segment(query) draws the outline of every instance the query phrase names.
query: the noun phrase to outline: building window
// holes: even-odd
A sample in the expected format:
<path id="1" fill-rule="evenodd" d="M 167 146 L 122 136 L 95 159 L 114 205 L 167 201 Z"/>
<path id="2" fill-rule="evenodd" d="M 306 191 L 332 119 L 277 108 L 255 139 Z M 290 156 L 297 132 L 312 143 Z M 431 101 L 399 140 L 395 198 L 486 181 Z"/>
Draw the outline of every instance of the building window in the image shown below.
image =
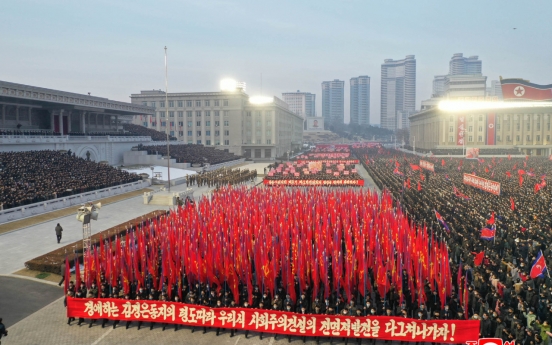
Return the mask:
<path id="1" fill-rule="evenodd" d="M 271 120 L 267 120 L 266 122 L 266 126 L 269 127 L 271 127 L 272 121 Z"/>
<path id="2" fill-rule="evenodd" d="M 520 131 L 518 130 L 520 130 L 520 125 L 519 120 L 516 124 L 516 130 Z"/>
<path id="3" fill-rule="evenodd" d="M 256 117 L 260 117 L 262 112 L 260 111 L 255 111 L 255 113 Z"/>
<path id="4" fill-rule="evenodd" d="M 530 130 L 531 125 L 529 121 L 527 123 L 527 130 Z"/>
<path id="5" fill-rule="evenodd" d="M 256 121 L 256 126 L 261 126 L 261 121 L 259 120 Z M 450 130 L 450 132 L 453 132 L 453 128 L 451 125 Z"/>
<path id="6" fill-rule="evenodd" d="M 229 140 L 224 140 L 224 145 L 228 146 L 229 144 Z"/>
<path id="7" fill-rule="evenodd" d="M 164 111 L 160 111 L 159 113 L 159 117 L 165 117 L 165 112 Z"/>
<path id="8" fill-rule="evenodd" d="M 550 130 L 550 122 L 547 122 L 547 130 Z"/>
<path id="9" fill-rule="evenodd" d="M 229 126 L 229 121 L 225 120 L 224 122 L 224 126 Z"/>
<path id="10" fill-rule="evenodd" d="M 225 106 L 225 107 L 229 105 L 229 103 L 227 99 L 223 100 L 223 106 Z"/>
<path id="11" fill-rule="evenodd" d="M 210 136 L 211 135 L 211 131 L 210 130 L 206 130 L 206 136 Z"/>
<path id="12" fill-rule="evenodd" d="M 174 125 L 174 123 L 172 120 L 170 123 L 170 124 L 171 129 Z"/>
<path id="13" fill-rule="evenodd" d="M 478 142 L 482 142 L 483 140 L 482 141 L 482 137 L 480 134 L 478 137 Z"/>
<path id="14" fill-rule="evenodd" d="M 202 142 L 201 139 L 198 139 L 196 143 L 199 145 L 201 145 Z"/>
<path id="15" fill-rule="evenodd" d="M 197 136 L 201 136 L 201 131 L 197 131 L 196 134 Z"/>
<path id="16" fill-rule="evenodd" d="M 219 105 L 220 107 L 220 101 L 218 100 L 214 100 L 214 106 L 218 107 Z"/>
<path id="17" fill-rule="evenodd" d="M 266 144 L 270 145 L 271 143 L 271 139 L 267 139 L 266 142 Z"/>
<path id="18" fill-rule="evenodd" d="M 541 121 L 537 122 L 537 130 L 540 130 L 541 125 L 540 127 L 540 122 Z"/>
<path id="19" fill-rule="evenodd" d="M 211 113 L 210 109 L 209 111 L 208 109 L 206 112 L 205 110 L 205 115 L 206 117 L 210 117 Z"/>
<path id="20" fill-rule="evenodd" d="M 192 101 L 191 100 L 187 100 L 186 102 L 186 106 L 188 107 L 192 107 Z"/>
<path id="21" fill-rule="evenodd" d="M 261 151 L 262 153 L 261 149 L 255 149 L 255 158 L 261 158 Z"/>
<path id="22" fill-rule="evenodd" d="M 217 117 L 221 116 L 220 115 L 220 111 L 219 110 L 215 110 L 214 112 L 214 116 Z"/>
<path id="23" fill-rule="evenodd" d="M 268 119 L 270 119 L 272 114 L 272 111 L 265 111 L 265 117 Z"/>
<path id="24" fill-rule="evenodd" d="M 500 123 L 497 123 L 496 125 L 496 129 L 499 130 L 500 130 Z"/>
<path id="25" fill-rule="evenodd" d="M 507 142 L 510 142 L 511 140 L 511 138 L 508 134 L 507 138 Z"/>
<path id="26" fill-rule="evenodd" d="M 225 130 L 224 133 L 225 136 L 229 136 L 229 130 Z"/>
<path id="27" fill-rule="evenodd" d="M 201 121 L 196 121 L 196 125 L 197 127 L 201 127 Z"/>
<path id="28" fill-rule="evenodd" d="M 220 131 L 218 130 L 215 131 L 215 136 L 219 136 L 220 135 Z"/>
<path id="29" fill-rule="evenodd" d="M 178 122 L 178 123 L 181 128 L 183 126 L 183 122 L 181 121 Z"/>
<path id="30" fill-rule="evenodd" d="M 497 136 L 497 141 L 501 141 L 501 137 L 499 136 Z"/>
<path id="31" fill-rule="evenodd" d="M 206 145 L 211 145 L 211 140 L 206 140 Z"/>
<path id="32" fill-rule="evenodd" d="M 526 136 L 526 141 L 529 141 L 527 142 L 531 141 L 531 136 L 529 135 Z"/>
<path id="33" fill-rule="evenodd" d="M 220 145 L 220 141 L 215 141 L 215 145 Z"/>
<path id="34" fill-rule="evenodd" d="M 536 141 L 539 142 L 540 142 L 540 135 L 536 135 Z"/>
<path id="35" fill-rule="evenodd" d="M 210 121 L 206 121 L 205 124 L 206 126 L 210 127 L 211 126 Z"/>
<path id="36" fill-rule="evenodd" d="M 261 144 L 262 140 L 259 138 L 256 139 L 256 144 Z"/>
<path id="37" fill-rule="evenodd" d="M 469 136 L 468 139 L 469 142 L 473 142 L 473 136 Z"/>
<path id="38" fill-rule="evenodd" d="M 165 127 L 166 126 L 166 122 L 164 121 L 162 121 L 161 124 L 162 127 Z"/>
<path id="39" fill-rule="evenodd" d="M 201 117 L 201 111 L 196 111 L 195 113 L 196 117 Z"/>
<path id="40" fill-rule="evenodd" d="M 193 122 L 192 121 L 188 121 L 187 125 L 188 127 L 192 127 L 193 126 Z"/>
<path id="41" fill-rule="evenodd" d="M 209 107 L 210 105 L 210 100 L 205 100 L 204 103 L 206 107 Z"/>
<path id="42" fill-rule="evenodd" d="M 143 126 L 146 127 L 148 127 L 148 123 L 147 122 L 143 122 Z"/>
<path id="43" fill-rule="evenodd" d="M 197 107 L 201 107 L 201 100 L 196 100 L 195 103 L 196 108 Z"/>
<path id="44" fill-rule="evenodd" d="M 483 121 L 483 116 L 481 115 L 479 115 L 479 121 Z"/>
<path id="45" fill-rule="evenodd" d="M 520 140 L 520 135 L 516 135 L 516 142 L 519 142 Z"/>
<path id="46" fill-rule="evenodd" d="M 251 117 L 251 111 L 247 111 L 246 113 L 246 117 Z"/>
<path id="47" fill-rule="evenodd" d="M 483 131 L 483 127 L 481 126 L 478 127 L 480 133 L 481 132 Z"/>
<path id="48" fill-rule="evenodd" d="M 179 107 L 183 107 L 183 102 L 184 101 L 181 100 L 177 101 L 178 108 Z"/>
<path id="49" fill-rule="evenodd" d="M 191 118 L 193 116 L 193 112 L 191 111 L 186 111 L 186 113 L 187 117 Z"/>
<path id="50" fill-rule="evenodd" d="M 454 137 L 453 136 L 449 136 L 449 142 L 452 143 L 454 142 Z"/>
<path id="51" fill-rule="evenodd" d="M 271 136 L 271 130 L 266 130 L 266 136 Z"/>
<path id="52" fill-rule="evenodd" d="M 147 104 L 148 106 L 147 101 L 143 101 L 142 104 L 143 106 L 147 106 Z"/>
<path id="53" fill-rule="evenodd" d="M 473 132 L 473 126 L 469 126 L 469 127 L 468 131 L 471 132 Z"/>
<path id="54" fill-rule="evenodd" d="M 168 100 L 169 106 L 170 107 L 174 107 L 174 101 L 170 100 L 169 102 Z"/>
<path id="55" fill-rule="evenodd" d="M 454 117 L 452 116 L 451 115 L 449 121 L 452 122 L 454 121 Z"/>
<path id="56" fill-rule="evenodd" d="M 215 121 L 215 127 L 219 127 L 220 125 L 220 121 Z"/>
<path id="57" fill-rule="evenodd" d="M 189 145 L 193 144 L 193 141 L 192 140 L 188 140 L 187 143 L 187 144 L 191 144 Z"/>
<path id="58" fill-rule="evenodd" d="M 178 117 L 181 118 L 183 117 L 183 111 L 178 111 Z"/>
<path id="59" fill-rule="evenodd" d="M 187 135 L 190 136 L 192 136 L 192 131 L 187 131 Z"/>
<path id="60" fill-rule="evenodd" d="M 163 101 L 160 102 L 160 107 L 163 108 L 165 107 L 165 102 Z"/>
<path id="61" fill-rule="evenodd" d="M 174 131 L 170 131 L 170 136 L 174 136 Z"/>
<path id="62" fill-rule="evenodd" d="M 169 111 L 169 117 L 173 117 L 174 119 L 174 111 Z"/>
<path id="63" fill-rule="evenodd" d="M 453 126 L 449 126 L 449 132 L 454 132 L 454 127 Z M 260 125 L 260 121 L 257 121 L 257 125 Z"/>
<path id="64" fill-rule="evenodd" d="M 184 132 L 183 131 L 179 131 L 179 135 L 181 138 L 184 134 L 183 135 Z"/>
<path id="65" fill-rule="evenodd" d="M 223 114 L 225 117 L 229 116 L 229 111 L 227 110 L 225 110 Z"/>
<path id="66" fill-rule="evenodd" d="M 550 135 L 546 135 L 546 140 L 548 144 L 550 141 Z"/>

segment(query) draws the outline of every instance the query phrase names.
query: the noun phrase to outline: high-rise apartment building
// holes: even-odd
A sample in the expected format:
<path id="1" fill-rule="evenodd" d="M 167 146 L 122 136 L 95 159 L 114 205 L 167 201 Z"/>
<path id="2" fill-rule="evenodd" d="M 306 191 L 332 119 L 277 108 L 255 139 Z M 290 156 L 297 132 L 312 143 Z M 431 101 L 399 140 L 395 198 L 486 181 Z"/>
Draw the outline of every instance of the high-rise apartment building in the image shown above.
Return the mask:
<path id="1" fill-rule="evenodd" d="M 463 53 L 455 53 L 451 59 L 449 63 L 449 75 L 473 75 L 482 74 L 482 61 L 478 59 L 478 56 L 463 57 Z"/>
<path id="2" fill-rule="evenodd" d="M 322 115 L 324 118 L 326 124 L 339 123 L 341 124 L 344 123 L 344 82 L 337 79 L 332 80 L 334 81 L 328 81 L 322 82 Z"/>
<path id="3" fill-rule="evenodd" d="M 292 92 L 282 93 L 283 101 L 289 105 L 289 109 L 296 114 L 304 118 L 308 117 L 312 117 L 316 116 L 316 110 L 315 105 L 316 95 L 308 92 L 300 92 L 298 89 L 297 92 Z"/>
<path id="4" fill-rule="evenodd" d="M 397 121 L 401 121 L 397 117 L 397 112 L 412 112 L 415 110 L 416 90 L 416 61 L 414 55 L 407 55 L 405 59 L 399 60 L 386 59 L 381 67 L 381 100 L 380 115 L 381 127 L 391 130 L 397 130 Z"/>
<path id="5" fill-rule="evenodd" d="M 442 97 L 445 92 L 446 91 L 445 86 L 447 75 L 436 75 L 435 77 L 434 75 L 432 97 Z"/>
<path id="6" fill-rule="evenodd" d="M 360 76 L 350 79 L 350 123 L 356 125 L 370 125 L 370 76 Z"/>
<path id="7" fill-rule="evenodd" d="M 503 98 L 503 96 L 501 84 L 499 80 L 493 80 L 491 81 L 491 85 L 488 89 L 487 87 L 487 96 L 492 97 L 497 97 L 498 100 L 502 100 Z"/>

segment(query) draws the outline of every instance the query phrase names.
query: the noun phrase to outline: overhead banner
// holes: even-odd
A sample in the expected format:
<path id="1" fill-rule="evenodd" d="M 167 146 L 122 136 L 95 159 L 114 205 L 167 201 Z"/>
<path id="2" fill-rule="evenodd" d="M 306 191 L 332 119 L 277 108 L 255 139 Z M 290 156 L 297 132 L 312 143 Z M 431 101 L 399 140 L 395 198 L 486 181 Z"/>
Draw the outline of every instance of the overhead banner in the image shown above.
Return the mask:
<path id="1" fill-rule="evenodd" d="M 427 161 L 421 160 L 420 161 L 420 167 L 427 170 L 434 172 L 434 164 Z"/>
<path id="2" fill-rule="evenodd" d="M 211 308 L 198 305 L 190 305 L 181 303 L 143 300 L 139 301 L 119 299 L 84 299 L 67 297 L 67 317 L 127 321 L 142 321 L 202 327 L 224 328 L 298 336 L 326 337 L 371 338 L 398 341 L 444 343 L 459 343 L 464 344 L 468 341 L 476 341 L 479 337 L 480 320 L 418 320 L 406 318 L 377 316 L 373 317 L 364 317 L 304 314 L 257 309 L 233 308 Z"/>
<path id="3" fill-rule="evenodd" d="M 457 118 L 458 123 L 457 124 L 457 138 L 456 142 L 458 146 L 463 146 L 465 142 L 465 130 L 466 132 L 465 123 L 465 115 L 458 115 Z"/>
<path id="4" fill-rule="evenodd" d="M 359 160 L 357 159 L 298 159 L 296 164 L 302 164 L 307 163 L 312 161 L 330 164 L 359 164 Z"/>
<path id="5" fill-rule="evenodd" d="M 267 186 L 364 186 L 364 180 L 268 180 L 266 179 L 262 182 Z"/>
<path id="6" fill-rule="evenodd" d="M 496 125 L 495 121 L 495 115 L 494 113 L 491 113 L 487 114 L 487 129 L 486 144 L 489 145 L 495 145 L 496 143 L 495 130 Z"/>
<path id="7" fill-rule="evenodd" d="M 493 181 L 486 179 L 470 174 L 464 173 L 463 179 L 463 183 L 485 191 L 496 195 L 500 195 L 501 184 L 499 182 Z"/>

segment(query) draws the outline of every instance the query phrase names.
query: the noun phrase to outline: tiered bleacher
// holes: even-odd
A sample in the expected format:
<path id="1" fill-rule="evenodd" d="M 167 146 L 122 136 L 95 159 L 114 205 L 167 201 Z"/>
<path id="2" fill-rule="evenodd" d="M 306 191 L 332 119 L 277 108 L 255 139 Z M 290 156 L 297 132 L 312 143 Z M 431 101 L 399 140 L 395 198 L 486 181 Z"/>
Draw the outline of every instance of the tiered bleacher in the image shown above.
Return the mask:
<path id="1" fill-rule="evenodd" d="M 176 163 L 180 163 L 203 164 L 208 163 L 212 165 L 233 161 L 243 157 L 225 151 L 216 149 L 212 147 L 206 147 L 202 145 L 186 144 L 180 145 L 170 145 L 170 157 L 176 159 Z M 138 151 L 146 150 L 149 155 L 158 154 L 165 156 L 167 155 L 167 145 L 162 145 L 148 146 L 138 145 Z"/>
<path id="2" fill-rule="evenodd" d="M 153 141 L 167 141 L 167 134 L 153 129 L 144 127 L 139 125 L 131 124 L 123 124 L 123 129 L 129 134 L 133 136 L 150 136 Z M 169 136 L 169 140 L 174 141 L 178 139 L 172 136 Z"/>

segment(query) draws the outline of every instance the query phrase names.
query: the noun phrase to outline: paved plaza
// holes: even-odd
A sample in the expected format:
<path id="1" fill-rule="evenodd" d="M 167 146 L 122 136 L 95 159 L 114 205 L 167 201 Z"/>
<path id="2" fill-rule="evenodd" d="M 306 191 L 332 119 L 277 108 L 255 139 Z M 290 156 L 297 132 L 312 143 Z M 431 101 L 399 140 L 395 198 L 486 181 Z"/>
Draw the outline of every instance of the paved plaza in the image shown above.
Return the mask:
<path id="1" fill-rule="evenodd" d="M 175 332 L 173 326 L 169 326 L 164 332 L 158 324 L 150 332 L 149 324 L 138 331 L 135 323 L 126 331 L 123 323 L 113 330 L 111 321 L 105 329 L 98 323 L 89 328 L 88 323 L 77 326 L 76 322 L 68 326 L 63 300 L 63 290 L 55 284 L 41 280 L 10 275 L 14 272 L 24 268 L 24 262 L 65 245 L 82 239 L 81 224 L 71 215 L 38 224 L 0 235 L 0 314 L 9 330 L 9 336 L 2 339 L 2 345 L 21 344 L 90 344 L 94 345 L 105 344 L 210 344 L 281 344 L 288 343 L 287 337 L 279 336 L 276 341 L 272 334 L 268 334 L 261 340 L 258 333 L 251 333 L 247 340 L 242 331 L 232 338 L 228 330 L 217 337 L 214 329 L 203 335 L 201 328 L 192 333 L 190 327 L 184 327 Z M 167 210 L 169 206 L 151 205 L 144 205 L 142 195 L 107 205 L 101 209 L 98 221 L 93 221 L 91 230 L 95 233 L 117 225 L 155 210 Z M 365 188 L 376 188 L 372 180 L 361 165 L 357 165 L 358 172 L 365 180 Z M 64 227 L 62 242 L 57 244 L 54 229 L 58 222 Z M 255 168 L 260 174 L 266 164 L 253 163 L 240 166 L 241 170 Z M 212 188 L 193 186 L 195 199 L 212 190 Z M 304 339 L 292 336 L 291 343 L 302 344 Z M 185 184 L 170 188 L 175 191 L 182 191 L 186 189 Z M 333 339 L 332 344 L 344 344 L 343 339 Z M 329 338 L 319 340 L 321 344 L 330 344 Z M 314 340 L 306 339 L 306 344 L 315 344 Z M 263 180 L 258 177 L 254 184 L 259 184 Z M 350 339 L 348 344 L 355 344 L 356 340 Z M 364 345 L 373 343 L 365 340 Z M 379 340 L 376 344 L 385 344 Z M 152 189 L 161 188 L 153 185 Z"/>

